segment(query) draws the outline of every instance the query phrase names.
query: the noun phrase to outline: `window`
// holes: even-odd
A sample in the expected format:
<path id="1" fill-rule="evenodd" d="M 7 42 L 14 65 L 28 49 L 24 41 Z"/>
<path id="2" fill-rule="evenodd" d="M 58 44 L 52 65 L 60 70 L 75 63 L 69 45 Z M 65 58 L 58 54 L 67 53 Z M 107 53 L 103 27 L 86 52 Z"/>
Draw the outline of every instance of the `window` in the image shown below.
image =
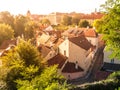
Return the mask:
<path id="1" fill-rule="evenodd" d="M 78 64 L 78 61 L 76 61 L 76 64 Z"/>
<path id="2" fill-rule="evenodd" d="M 64 50 L 64 54 L 66 57 L 66 50 Z"/>
<path id="3" fill-rule="evenodd" d="M 114 59 L 115 58 L 111 59 L 111 63 L 114 63 Z"/>

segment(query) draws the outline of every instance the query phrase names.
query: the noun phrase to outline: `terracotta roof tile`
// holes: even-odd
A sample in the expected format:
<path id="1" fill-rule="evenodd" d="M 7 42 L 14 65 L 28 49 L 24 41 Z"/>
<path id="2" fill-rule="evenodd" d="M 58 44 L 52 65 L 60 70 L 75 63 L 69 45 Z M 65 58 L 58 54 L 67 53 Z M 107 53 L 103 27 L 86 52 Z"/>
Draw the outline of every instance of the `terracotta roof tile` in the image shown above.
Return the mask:
<path id="1" fill-rule="evenodd" d="M 68 38 L 69 40 L 70 41 L 80 47 L 86 50 L 89 50 L 92 46 L 92 44 L 82 35 L 81 35 L 77 37 Z"/>
<path id="2" fill-rule="evenodd" d="M 80 72 L 84 71 L 79 65 L 77 69 L 75 67 L 75 63 L 69 62 L 67 62 L 64 67 L 62 71 L 64 73 L 69 73 Z"/>
<path id="3" fill-rule="evenodd" d="M 53 48 L 58 48 L 58 46 L 65 40 L 61 38 L 60 38 L 55 42 L 55 46 L 54 44 Z"/>
<path id="4" fill-rule="evenodd" d="M 68 57 L 66 57 L 61 54 L 58 54 L 52 58 L 48 60 L 48 66 L 49 66 L 53 65 L 58 64 L 58 68 L 61 68 L 65 62 L 67 58 Z"/>
<path id="5" fill-rule="evenodd" d="M 69 29 L 62 33 L 63 36 L 71 37 L 78 36 L 82 34 L 84 29 L 82 27 L 81 29 L 77 28 L 72 28 L 70 29 Z"/>
<path id="6" fill-rule="evenodd" d="M 42 45 L 41 44 L 38 48 L 39 52 L 41 53 L 43 57 L 46 57 L 51 50 L 49 47 Z"/>
<path id="7" fill-rule="evenodd" d="M 5 48 L 9 47 L 9 45 L 16 45 L 17 44 L 16 40 L 6 40 L 1 44 L 0 49 L 7 49 Z"/>
<path id="8" fill-rule="evenodd" d="M 97 37 L 98 35 L 98 33 L 93 29 L 87 29 L 84 31 L 84 35 L 87 37 Z"/>

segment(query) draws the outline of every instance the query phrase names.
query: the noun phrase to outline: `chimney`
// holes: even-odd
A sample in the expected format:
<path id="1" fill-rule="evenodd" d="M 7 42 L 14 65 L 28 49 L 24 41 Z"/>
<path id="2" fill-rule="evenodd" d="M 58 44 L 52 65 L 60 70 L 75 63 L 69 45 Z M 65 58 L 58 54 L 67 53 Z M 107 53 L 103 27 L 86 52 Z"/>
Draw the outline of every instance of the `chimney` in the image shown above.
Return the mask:
<path id="1" fill-rule="evenodd" d="M 75 69 L 78 69 L 78 62 L 76 61 L 75 65 Z"/>

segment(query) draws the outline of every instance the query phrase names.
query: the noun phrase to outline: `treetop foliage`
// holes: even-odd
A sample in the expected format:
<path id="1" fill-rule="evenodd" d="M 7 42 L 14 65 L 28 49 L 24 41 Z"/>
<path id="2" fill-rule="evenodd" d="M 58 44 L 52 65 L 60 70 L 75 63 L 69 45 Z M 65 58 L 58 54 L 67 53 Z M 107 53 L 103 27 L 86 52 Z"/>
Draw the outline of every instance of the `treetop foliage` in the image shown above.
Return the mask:
<path id="1" fill-rule="evenodd" d="M 120 43 L 119 45 L 120 37 L 120 23 L 119 25 L 120 21 L 120 0 L 107 0 L 103 7 L 106 11 L 106 15 L 101 19 L 96 21 L 94 24 L 96 28 L 96 30 L 100 33 L 104 34 L 103 40 L 104 39 L 106 43 L 107 49 L 112 51 L 113 52 L 111 56 L 111 58 L 115 58 L 120 59 Z"/>
<path id="2" fill-rule="evenodd" d="M 14 31 L 10 25 L 2 23 L 1 25 L 0 23 L 0 45 L 4 40 L 8 40 L 13 38 L 14 36 Z"/>

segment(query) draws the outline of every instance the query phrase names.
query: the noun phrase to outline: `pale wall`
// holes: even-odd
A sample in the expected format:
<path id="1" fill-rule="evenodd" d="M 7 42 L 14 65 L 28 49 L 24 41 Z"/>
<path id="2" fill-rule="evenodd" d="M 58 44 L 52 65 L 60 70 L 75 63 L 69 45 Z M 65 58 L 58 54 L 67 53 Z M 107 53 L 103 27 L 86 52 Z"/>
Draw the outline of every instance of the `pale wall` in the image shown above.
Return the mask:
<path id="1" fill-rule="evenodd" d="M 86 37 L 88 41 L 92 41 L 90 42 L 93 46 L 94 44 L 98 49 L 98 38 L 96 37 L 97 38 L 93 37 Z"/>
<path id="2" fill-rule="evenodd" d="M 78 72 L 74 73 L 62 73 L 63 76 L 67 79 L 72 80 L 70 79 L 75 79 L 81 77 L 85 75 L 84 72 Z M 70 77 L 69 78 L 69 76 L 70 76 Z"/>
<path id="3" fill-rule="evenodd" d="M 111 63 L 111 59 L 108 57 L 110 56 L 112 52 L 110 51 L 108 51 L 104 50 L 104 62 L 106 62 Z M 114 63 L 119 64 L 120 64 L 120 60 L 116 59 L 114 59 Z"/>
<path id="4" fill-rule="evenodd" d="M 86 71 L 87 71 L 90 65 L 92 60 L 91 55 L 92 55 L 90 52 L 90 54 L 86 56 L 86 55 L 88 51 L 87 51 L 84 49 L 83 49 L 80 47 L 71 42 L 67 39 L 63 42 L 63 43 L 59 45 L 59 52 L 64 55 L 64 50 L 66 50 L 66 56 L 68 57 L 68 61 L 75 63 L 76 63 L 77 60 L 78 64 L 78 65 Z"/>
<path id="5" fill-rule="evenodd" d="M 85 68 L 84 61 L 86 58 L 86 53 L 87 51 L 78 46 L 71 42 L 69 42 L 70 47 L 69 48 L 69 53 L 70 51 L 69 56 L 68 58 L 70 62 L 72 62 L 76 63 L 76 60 L 78 62 L 79 66 L 83 68 L 84 69 Z"/>
<path id="6" fill-rule="evenodd" d="M 51 50 L 45 58 L 45 60 L 48 60 L 56 55 L 56 52 L 53 50 Z"/>
<path id="7" fill-rule="evenodd" d="M 64 55 L 64 51 L 66 51 L 66 56 L 69 57 L 69 40 L 67 38 L 64 42 L 59 45 L 59 52 Z"/>

